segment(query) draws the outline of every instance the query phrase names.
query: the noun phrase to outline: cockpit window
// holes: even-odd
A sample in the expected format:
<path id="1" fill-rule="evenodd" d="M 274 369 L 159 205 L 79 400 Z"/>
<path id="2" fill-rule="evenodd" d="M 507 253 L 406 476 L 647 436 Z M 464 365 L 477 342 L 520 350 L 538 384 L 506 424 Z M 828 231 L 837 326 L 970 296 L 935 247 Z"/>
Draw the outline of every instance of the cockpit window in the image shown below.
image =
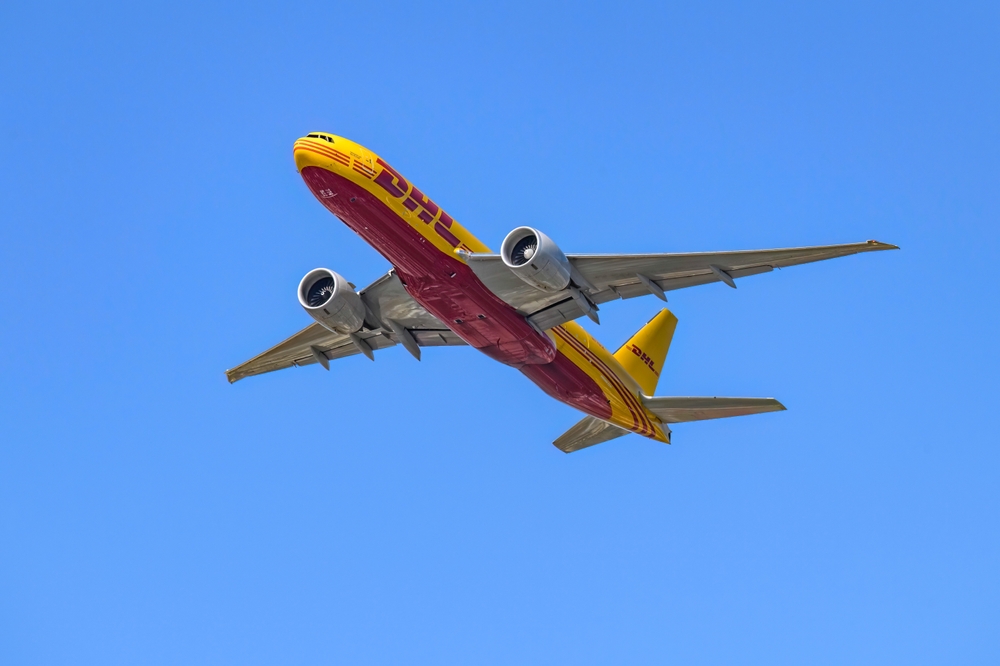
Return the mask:
<path id="1" fill-rule="evenodd" d="M 335 143 L 332 137 L 316 133 L 312 133 L 307 135 L 308 138 L 317 138 L 326 141 L 330 143 Z"/>

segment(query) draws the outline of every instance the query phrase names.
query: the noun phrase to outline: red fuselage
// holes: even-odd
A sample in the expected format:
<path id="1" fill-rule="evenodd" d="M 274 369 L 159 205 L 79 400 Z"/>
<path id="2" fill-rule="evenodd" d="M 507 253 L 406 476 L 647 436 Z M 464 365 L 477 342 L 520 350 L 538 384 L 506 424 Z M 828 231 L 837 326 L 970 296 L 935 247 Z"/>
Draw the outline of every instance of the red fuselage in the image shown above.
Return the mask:
<path id="1" fill-rule="evenodd" d="M 389 261 L 409 294 L 422 306 L 438 318 L 470 345 L 496 360 L 518 369 L 549 395 L 586 413 L 606 419 L 612 415 L 607 398 L 592 378 L 557 350 L 553 340 L 536 330 L 516 311 L 493 294 L 464 262 L 439 250 L 382 201 L 348 178 L 318 166 L 307 166 L 301 170 L 301 176 L 319 201 Z"/>

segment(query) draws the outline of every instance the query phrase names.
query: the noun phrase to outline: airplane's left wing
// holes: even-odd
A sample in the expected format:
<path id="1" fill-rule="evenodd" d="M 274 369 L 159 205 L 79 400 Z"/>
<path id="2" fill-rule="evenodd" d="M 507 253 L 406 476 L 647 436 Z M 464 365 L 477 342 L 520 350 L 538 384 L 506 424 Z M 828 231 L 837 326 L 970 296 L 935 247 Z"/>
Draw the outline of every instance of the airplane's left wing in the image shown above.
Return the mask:
<path id="1" fill-rule="evenodd" d="M 394 273 L 390 272 L 358 293 L 368 310 L 364 328 L 353 334 L 340 334 L 329 331 L 316 322 L 312 324 L 270 349 L 226 372 L 227 377 L 231 383 L 247 377 L 290 367 L 319 363 L 328 368 L 328 361 L 361 353 L 373 359 L 375 351 L 400 344 L 419 359 L 421 346 L 458 346 L 466 343 L 410 297 Z"/>
<path id="2" fill-rule="evenodd" d="M 467 254 L 466 259 L 473 270 L 488 288 L 541 329 L 547 329 L 588 314 L 588 303 L 594 307 L 612 300 L 654 295 L 666 300 L 663 292 L 721 281 L 735 289 L 737 279 L 791 266 L 867 252 L 898 249 L 895 245 L 871 241 L 861 243 L 778 249 L 720 252 L 662 254 L 607 255 L 567 254 L 578 288 L 575 294 L 569 289 L 558 292 L 543 292 L 529 285 L 514 274 L 497 254 Z"/>

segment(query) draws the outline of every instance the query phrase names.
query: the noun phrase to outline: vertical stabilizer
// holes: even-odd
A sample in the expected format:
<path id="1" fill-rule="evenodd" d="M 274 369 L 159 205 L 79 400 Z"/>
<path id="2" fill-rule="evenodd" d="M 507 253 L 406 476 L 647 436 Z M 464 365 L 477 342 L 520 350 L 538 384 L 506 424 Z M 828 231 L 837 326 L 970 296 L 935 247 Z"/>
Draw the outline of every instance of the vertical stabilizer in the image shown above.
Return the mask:
<path id="1" fill-rule="evenodd" d="M 645 395 L 653 395 L 678 321 L 676 317 L 667 309 L 663 309 L 643 327 L 614 354 L 615 358 L 636 381 Z"/>

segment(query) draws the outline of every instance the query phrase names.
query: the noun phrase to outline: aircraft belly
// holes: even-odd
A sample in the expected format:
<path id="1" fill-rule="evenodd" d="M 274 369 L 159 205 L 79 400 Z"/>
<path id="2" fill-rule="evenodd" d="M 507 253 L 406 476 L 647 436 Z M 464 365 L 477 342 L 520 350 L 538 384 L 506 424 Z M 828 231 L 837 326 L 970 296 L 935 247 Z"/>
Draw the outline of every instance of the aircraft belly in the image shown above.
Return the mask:
<path id="1" fill-rule="evenodd" d="M 516 311 L 489 291 L 464 262 L 441 251 L 369 191 L 341 175 L 319 167 L 308 167 L 301 170 L 302 177 L 320 202 L 385 257 L 394 267 L 407 292 L 422 306 L 437 317 L 466 342 L 498 361 L 513 366 L 550 363 L 556 357 L 555 346 L 548 337 L 539 333 Z"/>
<path id="2" fill-rule="evenodd" d="M 320 167 L 302 168 L 302 177 L 320 202 L 372 246 L 392 264 L 408 293 L 422 306 L 437 317 L 467 343 L 497 361 L 517 368 L 548 395 L 583 412 L 648 436 L 639 422 L 640 418 L 623 401 L 620 390 L 601 386 L 573 350 L 558 350 L 554 339 L 537 331 L 512 307 L 502 301 L 485 286 L 467 264 L 437 248 L 375 195 L 350 179 Z"/>
<path id="3" fill-rule="evenodd" d="M 521 372 L 551 397 L 595 417 L 607 420 L 612 418 L 613 414 L 609 401 L 596 382 L 566 356 L 560 353 L 553 362 L 543 365 L 526 365 L 520 368 Z"/>

